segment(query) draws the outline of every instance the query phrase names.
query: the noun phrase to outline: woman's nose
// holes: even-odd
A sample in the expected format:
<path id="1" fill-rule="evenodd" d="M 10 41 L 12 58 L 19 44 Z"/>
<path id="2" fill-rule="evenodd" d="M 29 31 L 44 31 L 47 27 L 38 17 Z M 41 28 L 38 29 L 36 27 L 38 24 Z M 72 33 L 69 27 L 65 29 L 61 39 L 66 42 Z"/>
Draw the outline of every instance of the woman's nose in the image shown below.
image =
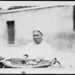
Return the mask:
<path id="1" fill-rule="evenodd" d="M 38 38 L 36 35 L 34 38 Z"/>

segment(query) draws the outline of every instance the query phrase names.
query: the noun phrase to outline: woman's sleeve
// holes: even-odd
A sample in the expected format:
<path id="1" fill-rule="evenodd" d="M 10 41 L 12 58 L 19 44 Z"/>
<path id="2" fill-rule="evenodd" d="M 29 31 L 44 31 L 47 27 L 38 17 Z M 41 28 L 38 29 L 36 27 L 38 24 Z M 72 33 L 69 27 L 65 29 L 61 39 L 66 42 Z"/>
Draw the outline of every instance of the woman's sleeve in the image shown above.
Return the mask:
<path id="1" fill-rule="evenodd" d="M 45 59 L 50 60 L 54 59 L 54 55 L 53 50 L 51 46 L 48 46 L 46 50 L 45 57 Z"/>

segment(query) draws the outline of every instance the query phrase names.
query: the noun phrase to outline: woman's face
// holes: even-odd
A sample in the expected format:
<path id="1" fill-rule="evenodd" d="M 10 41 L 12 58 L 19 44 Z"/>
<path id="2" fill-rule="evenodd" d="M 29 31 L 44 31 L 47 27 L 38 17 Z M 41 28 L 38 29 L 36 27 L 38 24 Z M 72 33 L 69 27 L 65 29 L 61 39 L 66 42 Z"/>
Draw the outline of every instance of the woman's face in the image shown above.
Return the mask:
<path id="1" fill-rule="evenodd" d="M 33 33 L 33 39 L 36 44 L 40 44 L 42 40 L 42 34 L 41 36 L 40 32 L 36 31 L 34 32 Z"/>

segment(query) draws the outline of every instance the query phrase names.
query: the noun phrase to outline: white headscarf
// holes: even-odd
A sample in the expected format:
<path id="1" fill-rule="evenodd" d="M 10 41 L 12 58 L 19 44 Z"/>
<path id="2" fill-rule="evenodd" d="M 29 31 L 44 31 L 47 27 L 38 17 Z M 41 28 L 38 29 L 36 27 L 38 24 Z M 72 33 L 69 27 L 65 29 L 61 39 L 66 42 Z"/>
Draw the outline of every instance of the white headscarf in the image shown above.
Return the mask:
<path id="1" fill-rule="evenodd" d="M 34 32 L 34 30 L 38 30 L 43 34 L 44 34 L 43 30 L 38 28 L 33 30 Z"/>

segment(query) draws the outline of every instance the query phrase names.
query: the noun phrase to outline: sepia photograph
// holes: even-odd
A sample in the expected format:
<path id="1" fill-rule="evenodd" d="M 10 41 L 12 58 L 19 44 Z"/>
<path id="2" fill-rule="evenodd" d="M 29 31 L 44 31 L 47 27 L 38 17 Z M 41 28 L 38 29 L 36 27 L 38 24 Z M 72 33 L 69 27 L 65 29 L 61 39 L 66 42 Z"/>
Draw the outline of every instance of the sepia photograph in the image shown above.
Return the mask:
<path id="1" fill-rule="evenodd" d="M 67 1 L 68 2 L 62 1 L 64 2 L 56 1 L 58 2 L 54 1 L 0 1 L 0 74 L 11 74 L 9 73 L 16 74 L 32 74 L 34 73 L 41 74 L 39 73 L 44 74 L 75 74 L 75 2 Z"/>

